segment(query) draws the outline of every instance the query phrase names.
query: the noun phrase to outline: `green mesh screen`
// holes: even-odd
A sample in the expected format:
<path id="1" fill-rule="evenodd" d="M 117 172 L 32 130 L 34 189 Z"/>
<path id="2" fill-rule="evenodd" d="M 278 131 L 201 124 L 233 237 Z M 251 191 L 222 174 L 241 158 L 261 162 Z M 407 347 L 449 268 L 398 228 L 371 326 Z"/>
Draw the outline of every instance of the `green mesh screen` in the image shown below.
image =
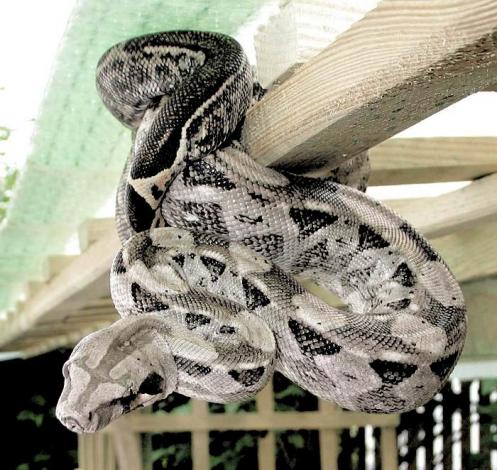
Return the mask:
<path id="1" fill-rule="evenodd" d="M 129 134 L 103 107 L 95 91 L 94 74 L 96 63 L 103 52 L 114 43 L 140 34 L 171 29 L 195 29 L 216 31 L 232 34 L 256 12 L 266 0 L 245 0 L 241 2 L 226 0 L 88 0 L 80 3 L 73 15 L 58 56 L 57 65 L 40 113 L 32 152 L 23 170 L 10 207 L 0 230 L 0 311 L 12 308 L 25 281 L 42 279 L 44 261 L 48 255 L 60 253 L 65 243 L 81 222 L 93 215 L 115 190 L 130 144 Z"/>

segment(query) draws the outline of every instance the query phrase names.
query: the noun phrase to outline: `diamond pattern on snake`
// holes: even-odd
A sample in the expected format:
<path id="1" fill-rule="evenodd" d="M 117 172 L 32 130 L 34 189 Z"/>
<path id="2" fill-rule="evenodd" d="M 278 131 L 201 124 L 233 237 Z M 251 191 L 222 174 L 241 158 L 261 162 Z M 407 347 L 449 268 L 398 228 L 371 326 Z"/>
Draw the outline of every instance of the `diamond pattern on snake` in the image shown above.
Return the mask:
<path id="1" fill-rule="evenodd" d="M 97 89 L 107 109 L 131 131 L 133 141 L 116 197 L 116 222 L 122 246 L 111 268 L 111 294 L 121 318 L 106 329 L 90 334 L 77 345 L 63 369 L 65 384 L 56 410 L 58 419 L 74 432 L 94 432 L 129 411 L 151 404 L 175 391 L 191 397 L 221 403 L 250 399 L 268 383 L 275 369 L 311 393 L 351 410 L 386 413 L 407 411 L 424 404 L 443 386 L 461 353 L 466 333 L 466 311 L 460 287 L 444 261 L 416 230 L 386 206 L 364 194 L 369 168 L 367 155 L 361 153 L 344 164 L 309 167 L 305 162 L 292 161 L 292 167 L 266 168 L 253 161 L 241 137 L 246 113 L 264 94 L 238 42 L 223 34 L 191 31 L 174 31 L 141 36 L 113 46 L 102 56 L 97 67 Z M 302 287 L 295 276 L 311 278 L 337 295 L 347 305 L 345 310 L 333 308 Z"/>

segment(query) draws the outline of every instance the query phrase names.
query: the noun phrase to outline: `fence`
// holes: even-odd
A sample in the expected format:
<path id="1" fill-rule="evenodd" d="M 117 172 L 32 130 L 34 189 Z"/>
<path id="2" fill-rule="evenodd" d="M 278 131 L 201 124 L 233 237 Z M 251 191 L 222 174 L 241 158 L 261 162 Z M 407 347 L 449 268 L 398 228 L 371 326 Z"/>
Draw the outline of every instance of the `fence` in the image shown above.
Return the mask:
<path id="1" fill-rule="evenodd" d="M 493 380 L 460 382 L 455 380 L 425 406 L 415 411 L 401 415 L 400 424 L 397 430 L 399 438 L 399 461 L 401 470 L 409 470 L 418 468 L 435 469 L 472 469 L 484 470 L 497 468 L 497 384 Z"/>
<path id="2" fill-rule="evenodd" d="M 188 415 L 176 415 L 133 413 L 123 418 L 103 432 L 92 435 L 82 435 L 79 439 L 80 470 L 113 470 L 118 463 L 119 470 L 140 470 L 142 465 L 140 433 L 175 432 L 191 432 L 191 449 L 193 470 L 206 470 L 210 468 L 209 459 L 209 432 L 226 430 L 253 431 L 267 431 L 264 437 L 258 437 L 258 470 L 275 470 L 276 464 L 275 431 L 280 430 L 298 429 L 315 430 L 319 431 L 319 442 L 321 469 L 332 470 L 338 469 L 339 444 L 338 435 L 342 430 L 354 427 L 374 426 L 380 430 L 380 447 L 379 452 L 383 470 L 397 469 L 397 439 L 396 428 L 399 423 L 399 416 L 379 414 L 375 415 L 341 410 L 331 403 L 319 400 L 318 411 L 274 411 L 273 390 L 270 384 L 256 398 L 256 412 L 236 414 L 209 414 L 208 403 L 192 399 L 192 413 Z"/>
<path id="3" fill-rule="evenodd" d="M 267 387 L 256 399 L 257 412 L 236 414 L 211 414 L 206 402 L 192 400 L 192 412 L 188 415 L 151 414 L 135 413 L 125 417 L 104 431 L 93 435 L 84 435 L 79 437 L 79 470 L 144 470 L 140 433 L 191 432 L 191 457 L 193 470 L 210 469 L 209 432 L 230 430 L 251 431 L 268 431 L 258 436 L 257 457 L 259 470 L 272 470 L 276 468 L 276 432 L 283 430 L 317 430 L 320 439 L 315 449 L 308 450 L 318 454 L 321 470 L 381 469 L 386 470 L 394 469 L 407 470 L 423 469 L 446 470 L 456 469 L 488 470 L 497 468 L 497 384 L 496 380 L 460 382 L 456 379 L 450 383 L 425 406 L 401 415 L 371 415 L 344 411 L 325 401 L 318 401 L 318 411 L 274 411 L 273 388 Z M 313 463 L 309 463 L 308 470 L 316 468 Z"/>

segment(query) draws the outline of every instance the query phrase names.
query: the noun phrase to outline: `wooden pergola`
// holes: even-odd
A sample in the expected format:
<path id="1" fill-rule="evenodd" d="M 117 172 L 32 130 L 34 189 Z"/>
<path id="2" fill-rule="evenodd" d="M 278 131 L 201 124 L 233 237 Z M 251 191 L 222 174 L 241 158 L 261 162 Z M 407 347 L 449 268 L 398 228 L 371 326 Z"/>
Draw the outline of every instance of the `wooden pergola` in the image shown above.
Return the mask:
<path id="1" fill-rule="evenodd" d="M 266 83 L 275 82 L 269 93 L 250 111 L 243 134 L 255 160 L 267 166 L 295 159 L 341 161 L 368 149 L 372 166 L 370 185 L 391 185 L 462 181 L 472 181 L 464 188 L 432 198 L 390 200 L 386 202 L 430 239 L 462 284 L 469 315 L 469 335 L 459 370 L 462 375 L 483 365 L 487 374 L 497 375 L 497 324 L 494 314 L 497 303 L 497 136 L 477 137 L 392 138 L 395 134 L 474 92 L 494 89 L 497 82 L 497 3 L 490 0 L 383 0 L 363 15 L 318 54 L 309 59 L 292 49 L 283 54 L 288 63 L 278 66 L 274 44 L 278 37 L 281 17 L 288 13 L 284 9 L 256 34 L 256 51 Z M 112 469 L 118 460 L 120 469 L 137 469 L 142 467 L 137 433 L 191 431 L 194 470 L 209 469 L 208 430 L 268 430 L 268 436 L 259 440 L 259 469 L 274 470 L 274 431 L 278 429 L 318 429 L 320 433 L 322 468 L 336 469 L 337 429 L 371 424 L 382 428 L 382 468 L 397 468 L 395 427 L 399 416 L 368 415 L 343 411 L 321 401 L 319 411 L 302 413 L 274 413 L 270 387 L 257 397 L 257 413 L 240 416 L 209 415 L 206 403 L 193 402 L 192 416 L 172 416 L 132 413 L 97 435 L 80 437 L 80 468 L 85 470 Z M 120 246 L 112 219 L 88 220 L 79 230 L 80 255 L 51 257 L 47 260 L 46 281 L 29 284 L 26 297 L 0 324 L 1 354 L 5 357 L 29 357 L 63 346 L 73 345 L 82 337 L 115 321 L 117 317 L 109 292 L 109 267 Z M 291 2 L 284 8 L 315 8 L 315 17 L 296 41 L 322 43 L 318 21 L 323 8 L 343 8 L 312 0 Z M 337 301 L 307 280 L 301 280 L 308 288 L 335 305 Z M 290 43 L 280 48 L 296 46 Z"/>

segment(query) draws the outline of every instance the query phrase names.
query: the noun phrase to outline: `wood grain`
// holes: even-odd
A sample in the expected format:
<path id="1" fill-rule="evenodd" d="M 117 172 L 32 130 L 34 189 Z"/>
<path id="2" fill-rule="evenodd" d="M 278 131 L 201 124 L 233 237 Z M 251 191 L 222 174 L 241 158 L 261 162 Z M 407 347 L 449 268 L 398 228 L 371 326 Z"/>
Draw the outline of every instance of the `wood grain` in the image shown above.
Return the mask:
<path id="1" fill-rule="evenodd" d="M 429 183 L 471 180 L 497 172 L 497 137 L 440 137 L 438 138 L 397 138 L 389 139 L 370 149 L 369 153 L 371 164 L 370 186 L 404 184 Z"/>
<path id="2" fill-rule="evenodd" d="M 307 62 L 281 86 L 269 93 L 249 113 L 244 131 L 244 138 L 252 155 L 262 164 L 288 164 L 301 159 L 309 163 L 329 160 L 331 147 L 333 160 L 338 163 L 385 140 L 393 135 L 468 95 L 489 86 L 497 75 L 497 3 L 486 0 L 465 1 L 459 0 L 384 0 L 322 52 Z"/>
<path id="3" fill-rule="evenodd" d="M 495 220 L 484 224 L 480 224 L 475 227 L 470 228 L 432 240 L 432 244 L 446 262 L 460 283 L 497 274 L 497 220 Z"/>

